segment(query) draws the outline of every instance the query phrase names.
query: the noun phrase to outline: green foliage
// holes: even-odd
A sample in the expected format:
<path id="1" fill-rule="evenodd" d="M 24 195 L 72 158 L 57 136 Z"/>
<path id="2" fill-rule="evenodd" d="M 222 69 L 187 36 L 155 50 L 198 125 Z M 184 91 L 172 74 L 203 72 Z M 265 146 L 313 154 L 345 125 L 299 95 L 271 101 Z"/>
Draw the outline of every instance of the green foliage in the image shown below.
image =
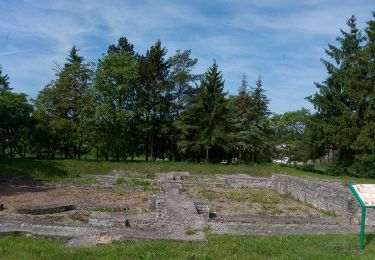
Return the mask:
<path id="1" fill-rule="evenodd" d="M 336 211 L 330 210 L 321 210 L 321 212 L 324 216 L 333 217 L 338 217 L 339 215 Z"/>
<path id="2" fill-rule="evenodd" d="M 375 178 L 375 154 L 366 154 L 364 155 L 360 155 L 355 158 L 353 165 L 350 166 L 348 170 L 350 174 L 350 175 L 360 177 Z"/>
<path id="3" fill-rule="evenodd" d="M 189 227 L 185 228 L 185 235 L 193 235 L 197 233 L 197 230 L 190 228 L 192 227 Z"/>
<path id="4" fill-rule="evenodd" d="M 270 112 L 268 109 L 269 100 L 264 93 L 265 91 L 262 85 L 261 77 L 259 76 L 255 83 L 255 85 L 252 89 L 250 93 L 251 97 L 251 107 L 246 119 L 250 121 L 250 132 L 251 160 L 252 164 L 262 162 L 269 161 L 271 156 L 271 149 L 272 143 L 268 141 L 270 140 L 271 132 L 268 115 L 269 117 Z"/>
<path id="5" fill-rule="evenodd" d="M 116 184 L 117 185 L 121 185 L 125 183 L 126 183 L 126 182 L 125 178 L 121 177 L 119 177 L 118 179 L 117 177 Z"/>
<path id="6" fill-rule="evenodd" d="M 161 41 L 157 41 L 146 53 L 145 55 L 139 57 L 140 69 L 140 78 L 141 80 L 139 96 L 138 98 L 139 108 L 141 112 L 141 127 L 144 141 L 146 160 L 148 160 L 150 154 L 152 160 L 155 160 L 158 154 L 162 158 L 163 158 L 168 149 L 166 141 L 171 133 L 172 125 L 172 120 L 171 113 L 173 96 L 172 93 L 172 87 L 169 81 L 169 70 L 171 65 L 169 61 L 166 57 L 167 49 L 161 45 Z"/>
<path id="7" fill-rule="evenodd" d="M 288 160 L 288 164 L 299 161 L 306 161 L 309 159 L 313 159 L 322 157 L 325 151 L 324 146 L 320 144 L 316 137 L 318 129 L 315 129 L 315 116 L 310 114 L 309 110 L 303 108 L 299 110 L 291 112 L 287 112 L 282 115 L 276 115 L 271 118 L 271 123 L 274 134 L 273 138 L 275 146 L 274 158 Z"/>
<path id="8" fill-rule="evenodd" d="M 131 55 L 135 55 L 134 49 L 134 45 L 130 43 L 126 37 L 124 36 L 123 36 L 119 38 L 118 43 L 117 45 L 113 44 L 111 44 L 108 48 L 108 54 L 111 53 L 122 53 L 126 52 Z"/>
<path id="9" fill-rule="evenodd" d="M 207 71 L 202 78 L 200 87 L 197 89 L 192 91 L 188 102 L 190 103 L 188 109 L 181 114 L 181 120 L 177 126 L 184 136 L 184 140 L 178 144 L 182 149 L 195 152 L 198 156 L 203 153 L 205 154 L 205 161 L 208 162 L 210 158 L 209 153 L 214 146 L 226 149 L 227 147 L 227 141 L 225 137 L 228 113 L 226 105 L 225 93 L 223 92 L 224 84 L 221 73 L 218 68 L 218 66 L 215 61 L 212 66 Z"/>
<path id="10" fill-rule="evenodd" d="M 231 130 L 229 133 L 230 140 L 233 147 L 238 153 L 239 164 L 242 164 L 247 154 L 252 148 L 252 122 L 249 117 L 251 112 L 252 106 L 252 98 L 248 88 L 249 88 L 246 75 L 243 75 L 242 79 L 242 83 L 237 96 L 229 99 L 228 105 L 231 116 L 229 120 L 231 126 Z"/>
<path id="11" fill-rule="evenodd" d="M 200 76 L 192 73 L 192 69 L 194 68 L 198 61 L 196 58 L 191 58 L 191 50 L 186 50 L 182 52 L 178 49 L 173 57 L 169 57 L 170 69 L 169 80 L 173 87 L 172 93 L 173 97 L 172 113 L 173 119 L 173 124 L 170 138 L 172 143 L 169 158 L 173 160 L 180 159 L 181 157 L 181 149 L 186 148 L 186 143 L 187 137 L 185 134 L 189 125 L 184 125 L 181 119 L 181 113 L 189 107 L 189 102 L 190 94 L 193 88 L 192 84 L 198 80 Z"/>
<path id="12" fill-rule="evenodd" d="M 9 76 L 7 74 L 3 75 L 3 73 L 1 65 L 0 66 L 0 92 L 8 90 L 8 91 L 13 90 L 10 87 L 9 80 Z"/>
<path id="13" fill-rule="evenodd" d="M 33 109 L 29 103 L 25 94 L 14 93 L 9 90 L 0 91 L 0 158 L 14 158 L 16 154 L 24 158 L 27 151 L 27 147 L 30 145 L 31 139 L 31 135 L 34 124 L 34 122 L 31 116 Z"/>
<path id="14" fill-rule="evenodd" d="M 38 154 L 45 150 L 53 157 L 56 151 L 59 150 L 64 153 L 65 157 L 76 157 L 80 158 L 83 147 L 88 138 L 87 132 L 92 114 L 92 97 L 90 89 L 92 82 L 93 71 L 91 63 L 84 63 L 83 57 L 79 56 L 77 48 L 73 46 L 67 58 L 67 62 L 64 67 L 58 70 L 56 74 L 56 79 L 51 81 L 38 95 L 37 99 L 34 102 L 36 109 L 34 116 L 37 121 L 36 131 L 35 135 L 36 139 L 34 140 Z"/>
<path id="15" fill-rule="evenodd" d="M 369 21 L 365 30 L 365 38 L 356 25 L 356 19 L 353 15 L 347 22 L 348 27 L 348 31 L 341 30 L 341 35 L 337 38 L 338 46 L 332 45 L 328 45 L 326 52 L 330 60 L 322 60 L 327 69 L 328 77 L 323 83 L 316 83 L 319 92 L 308 98 L 314 105 L 317 110 L 316 122 L 318 123 L 321 129 L 315 128 L 316 136 L 321 143 L 326 145 L 326 149 L 334 152 L 335 156 L 329 172 L 336 175 L 349 174 L 356 176 L 367 176 L 372 175 L 369 165 L 368 155 L 372 155 L 375 151 L 374 138 L 374 129 L 375 121 L 373 100 L 375 99 L 373 90 L 375 81 L 373 76 L 374 62 L 374 49 L 375 43 L 374 39 L 375 21 Z"/>
<path id="16" fill-rule="evenodd" d="M 136 140 L 139 135 L 139 131 L 137 123 L 138 116 L 135 96 L 139 88 L 139 65 L 137 59 L 129 52 L 109 52 L 99 63 L 95 75 L 94 93 L 95 107 L 94 128 L 93 126 L 94 137 L 92 141 L 97 148 L 105 157 L 111 156 L 117 160 L 121 157 L 126 159 L 126 151 L 132 150 L 136 150 Z"/>
<path id="17" fill-rule="evenodd" d="M 123 184 L 127 185 L 131 187 L 148 187 L 153 184 L 153 180 L 149 179 L 145 179 L 134 177 L 127 179 L 123 177 L 118 177 L 116 181 L 116 185 L 123 185 Z"/>

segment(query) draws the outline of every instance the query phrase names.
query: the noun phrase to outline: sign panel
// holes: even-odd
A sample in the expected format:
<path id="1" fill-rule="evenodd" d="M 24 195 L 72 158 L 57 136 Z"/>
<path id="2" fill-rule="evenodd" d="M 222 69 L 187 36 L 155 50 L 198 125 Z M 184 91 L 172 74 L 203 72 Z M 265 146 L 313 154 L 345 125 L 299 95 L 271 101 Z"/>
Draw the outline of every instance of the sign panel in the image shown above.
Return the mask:
<path id="1" fill-rule="evenodd" d="M 375 184 L 356 184 L 351 186 L 354 188 L 358 195 L 361 199 L 363 203 L 366 207 L 374 207 L 375 205 Z"/>

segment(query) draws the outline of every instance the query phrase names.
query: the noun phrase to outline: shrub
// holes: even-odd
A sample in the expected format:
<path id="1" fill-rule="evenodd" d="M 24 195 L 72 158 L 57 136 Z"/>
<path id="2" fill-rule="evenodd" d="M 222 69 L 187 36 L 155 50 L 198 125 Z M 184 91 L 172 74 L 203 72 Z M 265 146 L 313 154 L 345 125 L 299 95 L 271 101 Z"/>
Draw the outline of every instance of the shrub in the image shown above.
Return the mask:
<path id="1" fill-rule="evenodd" d="M 364 155 L 356 157 L 354 162 L 352 166 L 349 169 L 349 174 L 353 176 L 360 177 L 364 177 L 375 178 L 375 154 L 371 154 L 373 155 Z"/>

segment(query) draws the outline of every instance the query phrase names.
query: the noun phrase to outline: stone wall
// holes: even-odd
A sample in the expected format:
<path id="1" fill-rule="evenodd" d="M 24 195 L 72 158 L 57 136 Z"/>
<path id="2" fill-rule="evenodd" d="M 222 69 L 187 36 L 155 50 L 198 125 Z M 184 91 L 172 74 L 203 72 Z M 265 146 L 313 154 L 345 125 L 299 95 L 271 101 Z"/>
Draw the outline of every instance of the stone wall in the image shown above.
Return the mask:
<path id="1" fill-rule="evenodd" d="M 155 198 L 155 203 L 156 221 L 158 222 L 162 225 L 164 225 L 166 220 L 166 197 L 164 196 L 159 196 Z"/>
<path id="2" fill-rule="evenodd" d="M 308 180 L 286 175 L 278 174 L 274 174 L 271 179 L 272 179 L 273 188 L 279 193 L 284 194 L 290 194 L 297 199 L 310 204 L 319 209 L 330 211 L 331 210 L 348 219 L 349 222 L 358 223 L 360 215 L 360 207 L 354 195 L 341 182 L 333 181 Z M 372 209 L 367 209 L 366 224 L 375 225 L 375 211 Z"/>
<path id="3" fill-rule="evenodd" d="M 358 223 L 360 218 L 360 207 L 354 195 L 349 191 L 348 187 L 344 185 L 339 181 L 327 181 L 321 180 L 305 179 L 287 175 L 279 174 L 273 174 L 271 178 L 261 177 L 252 177 L 245 175 L 209 175 L 205 176 L 191 175 L 185 172 L 181 173 L 175 172 L 164 174 L 159 174 L 158 178 L 161 182 L 165 181 L 178 183 L 185 187 L 194 186 L 212 187 L 243 188 L 268 188 L 275 189 L 278 193 L 285 194 L 290 194 L 295 198 L 303 202 L 308 203 L 319 209 L 329 211 L 333 211 L 337 213 L 342 217 L 346 218 L 351 223 Z M 367 209 L 366 220 L 366 224 L 375 225 L 375 209 Z"/>
<path id="4" fill-rule="evenodd" d="M 227 186 L 235 188 L 272 188 L 273 186 L 271 178 L 251 177 L 242 177 L 230 176 L 226 178 L 226 182 Z"/>

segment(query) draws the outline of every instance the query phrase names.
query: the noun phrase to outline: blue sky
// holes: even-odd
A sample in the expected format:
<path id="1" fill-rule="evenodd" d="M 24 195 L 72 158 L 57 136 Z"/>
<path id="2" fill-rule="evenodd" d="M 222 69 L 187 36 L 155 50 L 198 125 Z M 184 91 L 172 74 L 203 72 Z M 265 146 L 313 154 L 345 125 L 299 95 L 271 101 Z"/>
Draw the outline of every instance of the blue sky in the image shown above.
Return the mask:
<path id="1" fill-rule="evenodd" d="M 0 1 L 0 62 L 4 72 L 10 76 L 11 85 L 15 91 L 27 93 L 31 98 L 35 98 L 37 94 L 54 76 L 53 68 L 58 64 L 64 64 L 68 51 L 74 44 L 80 49 L 80 53 L 89 61 L 96 62 L 106 50 L 109 44 L 117 42 L 119 37 L 125 35 L 135 46 L 136 51 L 143 53 L 159 38 L 166 47 L 170 56 L 178 49 L 192 49 L 192 55 L 199 60 L 195 72 L 203 72 L 216 60 L 225 77 L 225 89 L 230 94 L 236 94 L 240 83 L 241 75 L 246 73 L 250 84 L 261 74 L 266 93 L 271 100 L 270 111 L 278 113 L 295 110 L 303 106 L 311 108 L 311 105 L 303 98 L 316 92 L 313 82 L 324 80 L 326 73 L 320 60 L 328 43 L 334 43 L 340 29 L 345 27 L 345 21 L 353 14 L 357 16 L 360 29 L 371 17 L 371 10 L 375 10 L 372 0 L 266 0 L 260 1 L 250 0 L 160 1 L 90 0 L 64 0 L 44 1 L 40 0 L 8 1 Z"/>

